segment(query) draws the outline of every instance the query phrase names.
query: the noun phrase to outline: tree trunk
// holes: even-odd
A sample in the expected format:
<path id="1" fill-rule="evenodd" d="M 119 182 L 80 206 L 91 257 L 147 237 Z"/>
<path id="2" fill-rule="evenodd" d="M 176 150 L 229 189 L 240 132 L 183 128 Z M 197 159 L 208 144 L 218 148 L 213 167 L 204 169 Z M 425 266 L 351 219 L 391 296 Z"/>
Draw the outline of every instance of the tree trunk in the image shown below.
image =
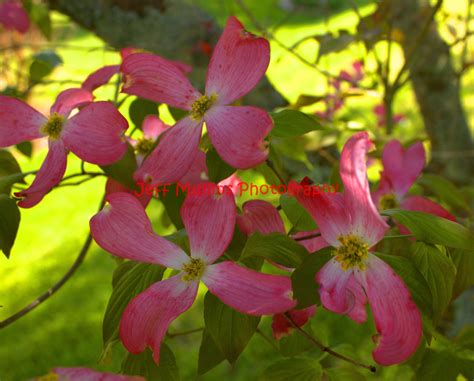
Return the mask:
<path id="1" fill-rule="evenodd" d="M 199 89 L 203 90 L 206 69 L 209 61 L 209 57 L 206 44 L 214 45 L 220 35 L 221 31 L 211 16 L 201 9 L 190 4 L 184 0 L 83 0 L 79 1 L 63 0 L 46 0 L 50 7 L 66 15 L 83 27 L 91 31 L 110 45 L 118 49 L 130 46 L 141 48 L 161 55 L 166 58 L 180 61 L 190 64 L 193 68 L 190 78 Z M 244 103 L 250 104 L 269 109 L 285 105 L 285 101 L 265 78 L 251 93 L 244 97 Z"/>
<path id="2" fill-rule="evenodd" d="M 431 9 L 424 0 L 389 0 L 390 13 L 393 26 L 401 30 L 404 36 L 402 46 L 408 65 L 410 77 L 426 130 L 432 145 L 432 155 L 431 170 L 444 175 L 458 183 L 465 184 L 472 181 L 474 148 L 471 133 L 466 119 L 461 101 L 459 77 L 454 68 L 449 47 L 439 34 L 436 23 L 432 21 L 431 26 L 423 32 L 423 28 L 432 14 Z M 425 34 L 417 41 L 421 33 Z"/>

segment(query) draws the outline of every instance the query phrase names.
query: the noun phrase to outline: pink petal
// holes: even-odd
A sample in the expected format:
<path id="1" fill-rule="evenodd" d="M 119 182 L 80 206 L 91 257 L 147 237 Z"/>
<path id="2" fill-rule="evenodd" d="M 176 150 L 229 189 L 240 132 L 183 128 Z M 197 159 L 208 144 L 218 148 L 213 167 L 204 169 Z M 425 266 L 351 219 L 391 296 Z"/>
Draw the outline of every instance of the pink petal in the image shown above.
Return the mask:
<path id="1" fill-rule="evenodd" d="M 235 197 L 239 192 L 240 188 L 240 186 L 241 182 L 242 184 L 242 180 L 238 177 L 236 173 L 233 173 L 233 174 L 218 183 L 219 186 L 226 186 L 233 192 Z"/>
<path id="2" fill-rule="evenodd" d="M 269 115 L 263 110 L 255 107 L 247 106 L 217 106 L 211 108 L 204 116 L 208 133 L 212 143 L 223 160 L 235 168 L 245 169 L 256 166 L 264 161 L 268 155 L 268 150 L 265 146 L 264 139 L 273 127 L 273 122 Z"/>
<path id="3" fill-rule="evenodd" d="M 142 130 L 145 138 L 150 139 L 156 141 L 159 136 L 171 126 L 164 123 L 158 116 L 153 115 L 149 115 L 145 117 L 142 126 Z"/>
<path id="4" fill-rule="evenodd" d="M 425 152 L 422 143 L 420 142 L 414 144 L 405 150 L 399 141 L 395 140 L 392 140 L 385 145 L 382 155 L 382 160 L 384 168 L 384 172 L 389 179 L 396 193 L 401 196 L 405 195 L 422 171 L 425 165 Z"/>
<path id="5" fill-rule="evenodd" d="M 325 193 L 319 193 L 313 196 L 309 185 L 302 186 L 294 181 L 289 184 L 290 193 L 295 196 L 298 201 L 310 214 L 316 222 L 325 241 L 334 246 L 339 246 L 338 237 L 345 235 L 350 234 L 352 226 L 350 222 L 351 218 L 346 207 L 343 194 Z M 305 195 L 305 189 L 309 192 Z"/>
<path id="6" fill-rule="evenodd" d="M 293 326 L 287 319 L 283 314 L 277 314 L 273 316 L 271 328 L 273 335 L 276 340 L 280 340 L 283 336 L 287 336 L 293 328 Z M 288 315 L 289 314 L 294 324 L 298 327 L 303 327 L 316 312 L 316 306 L 311 306 L 302 310 L 292 310 L 288 311 Z"/>
<path id="7" fill-rule="evenodd" d="M 141 181 L 148 182 L 153 185 L 159 185 L 177 182 L 184 176 L 191 166 L 197 153 L 202 131 L 202 122 L 193 120 L 190 118 L 184 118 L 180 120 L 162 136 L 158 145 L 149 155 L 141 166 L 135 173 L 135 181 Z"/>
<path id="8" fill-rule="evenodd" d="M 145 53 L 138 53 L 127 56 L 123 61 L 121 68 L 124 78 L 123 92 L 145 98 L 160 103 L 164 103 L 181 109 L 190 110 L 193 102 L 200 96 L 199 91 L 195 90 L 180 68 L 176 67 L 176 64 L 156 55 Z"/>
<path id="9" fill-rule="evenodd" d="M 277 209 L 271 203 L 261 200 L 252 200 L 244 203 L 242 207 L 242 214 L 237 216 L 237 223 L 240 229 L 244 234 L 249 235 L 256 232 L 267 234 L 275 232 L 280 232 L 286 235 L 286 233 L 283 221 Z"/>
<path id="10" fill-rule="evenodd" d="M 230 261 L 226 261 L 207 267 L 202 280 L 211 292 L 219 298 L 226 304 L 240 312 L 251 315 L 268 315 L 282 313 L 295 307 L 297 303 L 292 297 L 292 289 L 290 277 L 264 274 L 258 272 L 238 265 Z"/>
<path id="11" fill-rule="evenodd" d="M 83 160 L 94 164 L 103 165 L 111 164 L 119 160 L 125 153 L 127 149 L 127 145 L 123 136 L 124 132 L 128 127 L 128 122 L 118 111 L 112 102 L 95 102 L 88 105 L 67 121 L 62 134 L 66 147 Z"/>
<path id="12" fill-rule="evenodd" d="M 206 155 L 202 150 L 198 150 L 191 166 L 186 173 L 179 181 L 183 186 L 187 184 L 191 185 L 209 181 L 207 165 L 206 164 Z"/>
<path id="13" fill-rule="evenodd" d="M 67 152 L 62 141 L 60 140 L 53 141 L 49 139 L 49 151 L 44 161 L 33 182 L 28 189 L 15 193 L 15 196 L 23 198 L 18 204 L 20 207 L 29 208 L 34 206 L 39 203 L 50 190 L 62 180 L 67 164 Z"/>
<path id="14" fill-rule="evenodd" d="M 369 139 L 367 132 L 361 132 L 353 135 L 346 143 L 341 154 L 340 167 L 340 172 L 341 178 L 344 184 L 344 195 L 346 207 L 351 216 L 352 232 L 365 239 L 371 246 L 382 239 L 388 227 L 380 215 L 372 200 L 367 176 L 366 159 L 366 155 L 372 143 Z"/>
<path id="15" fill-rule="evenodd" d="M 322 305 L 329 310 L 341 314 L 345 314 L 358 323 L 363 323 L 366 319 L 366 313 L 365 309 L 366 299 L 365 293 L 355 277 L 360 270 L 356 269 L 342 270 L 338 261 L 332 259 L 316 274 L 316 281 L 320 286 L 319 291 L 321 299 Z"/>
<path id="16" fill-rule="evenodd" d="M 298 240 L 298 243 L 305 247 L 309 253 L 313 253 L 320 250 L 325 247 L 330 246 L 328 242 L 321 236 L 315 237 L 310 239 Z M 292 235 L 293 239 L 297 238 L 306 237 L 319 233 L 319 229 L 311 231 L 303 231 Z"/>
<path id="17" fill-rule="evenodd" d="M 137 354 L 145 350 L 147 346 L 152 349 L 155 362 L 159 364 L 160 354 L 160 345 L 171 323 L 180 315 L 191 307 L 196 297 L 198 287 L 198 283 L 192 282 L 185 282 L 181 279 L 182 275 L 178 275 L 156 283 L 151 286 L 132 300 L 126 308 L 122 316 L 120 327 L 120 336 L 124 345 L 129 352 Z"/>
<path id="18" fill-rule="evenodd" d="M 394 190 L 392 185 L 386 174 L 382 171 L 380 175 L 381 175 L 380 180 L 378 187 L 376 191 L 372 192 L 372 199 L 375 205 L 378 206 L 380 201 L 381 197 L 388 194 L 394 194 Z"/>
<path id="19" fill-rule="evenodd" d="M 75 368 L 57 368 L 53 369 L 53 375 L 59 376 L 57 381 L 145 381 L 144 377 L 138 376 L 133 376 L 121 375 L 104 372 L 99 372 L 88 368 L 80 367 Z"/>
<path id="20" fill-rule="evenodd" d="M 176 269 L 181 269 L 182 265 L 190 259 L 179 247 L 167 240 L 155 234 L 143 207 L 135 197 L 127 193 L 113 193 L 107 197 L 108 205 L 100 212 L 93 217 L 90 222 L 91 234 L 100 247 L 116 256 L 141 262 L 158 264 Z"/>
<path id="21" fill-rule="evenodd" d="M 93 101 L 93 96 L 91 92 L 87 90 L 79 88 L 71 88 L 61 92 L 57 97 L 55 102 L 52 106 L 50 110 L 50 114 L 57 113 L 62 115 L 68 117 L 71 112 L 74 108 L 81 107 Z"/>
<path id="22" fill-rule="evenodd" d="M 403 209 L 422 212 L 427 213 L 450 220 L 456 223 L 456 217 L 440 205 L 433 201 L 427 198 L 419 196 L 411 196 L 407 197 L 402 201 L 401 206 Z"/>
<path id="23" fill-rule="evenodd" d="M 82 84 L 82 88 L 90 92 L 92 92 L 99 87 L 104 85 L 109 82 L 112 77 L 120 71 L 120 65 L 108 65 L 110 66 L 105 66 L 97 70 L 90 74 Z"/>
<path id="24" fill-rule="evenodd" d="M 8 0 L 0 4 L 0 24 L 2 24 L 5 29 L 10 30 L 15 30 L 22 34 L 27 32 L 30 25 L 29 18 L 27 13 L 20 4 L 15 1 Z"/>
<path id="25" fill-rule="evenodd" d="M 217 195 L 212 191 L 204 191 L 204 189 L 211 189 L 217 187 L 212 183 L 203 183 L 202 191 L 196 192 L 189 192 L 185 200 L 181 209 L 181 216 L 189 238 L 191 254 L 192 258 L 201 258 L 207 263 L 212 263 L 222 255 L 229 244 L 232 238 L 234 230 L 236 215 L 236 207 L 233 194 L 228 189 L 224 188 L 221 195 Z"/>
<path id="26" fill-rule="evenodd" d="M 136 196 L 135 191 L 128 188 L 112 178 L 108 178 L 106 184 L 106 196 L 110 195 L 114 193 L 127 193 L 135 196 L 140 202 L 144 209 L 148 206 L 149 202 L 151 201 L 152 195 L 145 192 L 138 192 L 142 195 Z"/>
<path id="27" fill-rule="evenodd" d="M 245 30 L 242 25 L 236 18 L 232 16 L 228 20 L 224 31 L 215 47 L 209 66 L 206 81 L 206 95 L 217 94 L 218 98 L 217 100 L 218 104 L 223 105 L 230 103 L 246 94 L 255 87 L 265 73 L 270 60 L 270 47 L 267 40 L 253 35 Z"/>
<path id="28" fill-rule="evenodd" d="M 15 98 L 0 95 L 0 147 L 5 147 L 14 145 L 26 141 L 32 140 L 41 137 L 40 129 L 47 121 L 46 117 L 41 114 L 26 103 Z"/>
<path id="29" fill-rule="evenodd" d="M 365 276 L 366 283 L 364 286 L 374 317 L 377 330 L 379 334 L 377 347 L 373 353 L 375 361 L 383 365 L 390 365 L 400 363 L 406 360 L 414 354 L 420 342 L 422 333 L 422 321 L 420 313 L 412 299 L 408 289 L 399 276 L 384 262 L 374 255 L 370 254 Z"/>

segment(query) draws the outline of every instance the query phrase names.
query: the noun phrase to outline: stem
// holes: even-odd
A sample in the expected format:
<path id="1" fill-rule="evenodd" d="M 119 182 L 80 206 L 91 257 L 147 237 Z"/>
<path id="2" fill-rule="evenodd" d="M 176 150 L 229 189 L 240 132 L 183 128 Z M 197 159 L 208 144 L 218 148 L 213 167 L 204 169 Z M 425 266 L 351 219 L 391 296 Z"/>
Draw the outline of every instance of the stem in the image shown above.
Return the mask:
<path id="1" fill-rule="evenodd" d="M 76 259 L 68 271 L 63 276 L 60 280 L 44 293 L 37 298 L 29 304 L 3 321 L 0 321 L 0 329 L 4 328 L 16 321 L 30 312 L 40 305 L 42 303 L 48 299 L 60 289 L 74 274 L 83 262 L 92 242 L 92 237 L 90 233 L 89 233 Z M 99 211 L 100 211 L 105 203 L 105 198 L 103 198 L 100 204 Z"/>
<path id="2" fill-rule="evenodd" d="M 202 327 L 201 327 L 190 330 L 181 332 L 171 333 L 167 333 L 167 337 L 172 338 L 186 335 L 203 331 L 206 328 Z"/>
<path id="3" fill-rule="evenodd" d="M 384 239 L 403 238 L 411 238 L 416 236 L 412 234 L 408 234 L 406 235 L 397 235 L 385 236 Z"/>
<path id="4" fill-rule="evenodd" d="M 313 343 L 314 345 L 318 347 L 324 352 L 326 352 L 337 358 L 350 363 L 357 366 L 362 367 L 371 371 L 375 373 L 376 371 L 376 367 L 371 365 L 367 365 L 347 357 L 334 351 L 321 343 L 308 333 L 295 324 L 293 320 L 289 314 L 285 312 L 284 316 L 292 326 L 295 329 L 301 334 L 309 341 Z"/>
<path id="5" fill-rule="evenodd" d="M 294 238 L 292 238 L 296 241 L 302 241 L 318 237 L 322 236 L 321 235 L 321 233 L 315 233 L 310 235 Z"/>

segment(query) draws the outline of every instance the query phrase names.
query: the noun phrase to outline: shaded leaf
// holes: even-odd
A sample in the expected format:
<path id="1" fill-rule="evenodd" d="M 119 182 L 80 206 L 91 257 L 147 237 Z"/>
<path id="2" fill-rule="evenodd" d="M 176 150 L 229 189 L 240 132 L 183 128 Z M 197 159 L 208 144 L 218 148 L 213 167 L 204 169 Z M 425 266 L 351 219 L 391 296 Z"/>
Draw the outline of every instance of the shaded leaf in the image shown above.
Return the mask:
<path id="1" fill-rule="evenodd" d="M 211 370 L 222 362 L 226 359 L 226 357 L 215 343 L 210 333 L 205 329 L 203 333 L 202 339 L 199 352 L 198 367 L 198 374 L 202 375 L 206 373 Z"/>
<path id="2" fill-rule="evenodd" d="M 131 120 L 135 126 L 141 129 L 144 120 L 146 116 L 151 115 L 158 115 L 158 107 L 157 103 L 144 99 L 140 98 L 136 98 L 130 105 L 129 110 L 129 115 Z"/>
<path id="3" fill-rule="evenodd" d="M 322 371 L 321 365 L 315 360 L 309 358 L 305 358 L 293 357 L 295 358 L 279 360 L 268 367 L 260 378 L 261 381 L 292 381 L 296 380 L 301 381 L 321 381 Z"/>
<path id="4" fill-rule="evenodd" d="M 322 125 L 312 116 L 296 110 L 287 109 L 271 114 L 275 125 L 271 131 L 271 135 L 282 138 L 296 136 L 300 136 L 312 131 L 323 129 Z"/>
<path id="5" fill-rule="evenodd" d="M 127 150 L 123 157 L 118 161 L 110 165 L 104 166 L 100 166 L 107 176 L 119 182 L 123 185 L 132 190 L 136 189 L 136 185 L 133 176 L 134 173 L 137 168 L 137 163 L 133 147 L 129 143 Z"/>
<path id="6" fill-rule="evenodd" d="M 210 148 L 206 154 L 206 165 L 208 169 L 209 180 L 212 182 L 217 183 L 227 178 L 235 172 L 236 170 L 225 162 L 218 154 L 215 148 Z"/>
<path id="7" fill-rule="evenodd" d="M 317 226 L 313 219 L 303 206 L 301 206 L 295 198 L 287 195 L 282 195 L 280 198 L 280 204 L 283 210 L 292 224 L 295 231 L 308 231 L 315 230 Z"/>
<path id="8" fill-rule="evenodd" d="M 159 381 L 176 381 L 180 380 L 179 371 L 175 357 L 169 346 L 162 342 L 160 350 L 160 362 L 157 366 L 153 360 L 152 353 L 148 348 L 143 352 L 137 355 L 129 353 L 122 363 L 122 373 L 129 375 L 139 375 L 144 377 L 148 380 Z"/>
<path id="9" fill-rule="evenodd" d="M 15 201 L 8 196 L 4 194 L 0 194 L 0 248 L 6 257 L 9 258 L 13 245 L 15 241 L 19 226 L 21 215 L 18 207 Z"/>

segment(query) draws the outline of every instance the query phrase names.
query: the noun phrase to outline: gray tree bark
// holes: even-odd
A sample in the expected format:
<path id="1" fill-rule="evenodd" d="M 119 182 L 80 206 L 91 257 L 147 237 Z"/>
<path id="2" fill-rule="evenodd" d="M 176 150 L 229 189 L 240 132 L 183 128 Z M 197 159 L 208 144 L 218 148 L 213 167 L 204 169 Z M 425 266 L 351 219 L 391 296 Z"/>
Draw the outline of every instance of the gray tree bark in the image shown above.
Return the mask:
<path id="1" fill-rule="evenodd" d="M 209 58 L 202 49 L 200 44 L 207 42 L 214 46 L 222 30 L 214 21 L 212 17 L 201 9 L 183 0 L 46 0 L 50 7 L 68 16 L 74 21 L 83 27 L 91 31 L 110 45 L 118 49 L 131 46 L 148 50 L 169 59 L 177 60 L 190 64 L 193 68 L 193 72 L 189 75 L 192 81 L 199 89 L 203 90 L 206 69 L 208 64 Z M 257 87 L 243 99 L 244 103 L 250 104 L 269 109 L 285 105 L 285 101 L 265 78 Z"/>

